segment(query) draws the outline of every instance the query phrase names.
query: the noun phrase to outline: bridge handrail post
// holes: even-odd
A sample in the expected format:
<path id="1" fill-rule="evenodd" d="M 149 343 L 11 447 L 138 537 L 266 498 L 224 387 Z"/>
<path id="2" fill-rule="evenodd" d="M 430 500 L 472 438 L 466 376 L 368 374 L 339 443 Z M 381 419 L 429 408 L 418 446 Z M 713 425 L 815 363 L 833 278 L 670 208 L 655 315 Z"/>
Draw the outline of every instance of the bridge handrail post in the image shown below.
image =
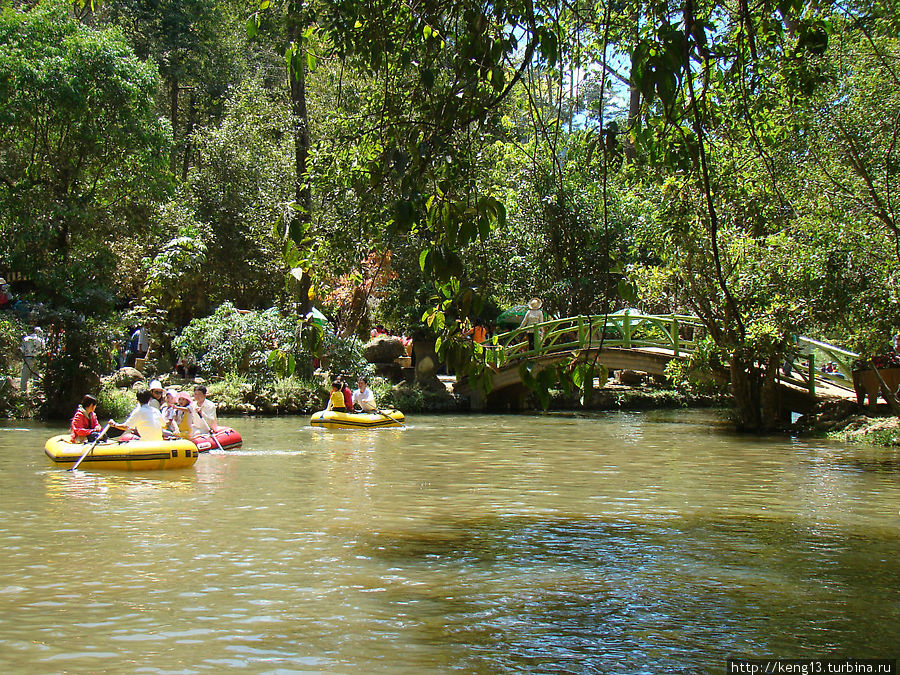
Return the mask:
<path id="1" fill-rule="evenodd" d="M 808 374 L 809 378 L 808 385 L 810 395 L 814 397 L 815 395 L 815 381 L 816 377 L 815 366 L 815 354 L 811 352 L 808 358 Z"/>
<path id="2" fill-rule="evenodd" d="M 674 314 L 672 314 L 671 321 L 672 339 L 673 349 L 673 353 L 676 358 L 679 357 L 680 343 L 679 326 L 677 318 Z"/>
<path id="3" fill-rule="evenodd" d="M 622 331 L 623 335 L 623 347 L 627 349 L 631 349 L 631 335 L 630 314 L 626 309 L 623 315 Z"/>

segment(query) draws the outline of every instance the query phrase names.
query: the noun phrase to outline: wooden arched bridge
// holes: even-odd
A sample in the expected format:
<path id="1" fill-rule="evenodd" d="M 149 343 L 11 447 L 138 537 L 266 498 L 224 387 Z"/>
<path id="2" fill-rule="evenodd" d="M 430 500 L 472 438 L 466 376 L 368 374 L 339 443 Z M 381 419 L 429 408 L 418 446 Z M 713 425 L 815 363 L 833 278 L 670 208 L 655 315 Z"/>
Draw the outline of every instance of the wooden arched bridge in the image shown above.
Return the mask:
<path id="1" fill-rule="evenodd" d="M 461 381 L 456 389 L 469 397 L 475 410 L 521 394 L 524 389 L 520 369 L 522 362 L 532 363 L 532 374 L 557 363 L 579 361 L 601 364 L 609 370 L 632 370 L 662 376 L 673 359 L 685 360 L 694 353 L 706 330 L 699 318 L 687 315 L 646 315 L 637 310 L 626 309 L 609 315 L 585 315 L 551 320 L 524 328 L 519 328 L 497 335 L 491 344 L 485 344 L 493 371 L 490 390 L 487 398 Z M 805 413 L 814 406 L 816 398 L 853 398 L 852 363 L 858 354 L 802 336 L 797 338 L 793 352 L 789 359 L 790 366 L 779 373 L 783 404 L 788 410 Z M 826 373 L 817 369 L 816 364 L 834 364 L 834 372 Z"/>

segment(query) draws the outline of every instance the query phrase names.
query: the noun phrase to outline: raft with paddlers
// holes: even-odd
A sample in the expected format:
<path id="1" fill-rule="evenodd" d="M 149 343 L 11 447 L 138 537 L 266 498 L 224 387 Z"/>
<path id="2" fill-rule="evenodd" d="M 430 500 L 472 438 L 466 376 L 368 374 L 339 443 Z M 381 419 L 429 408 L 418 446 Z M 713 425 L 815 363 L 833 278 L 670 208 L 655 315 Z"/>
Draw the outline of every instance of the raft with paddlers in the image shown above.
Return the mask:
<path id="1" fill-rule="evenodd" d="M 405 418 L 403 412 L 396 410 L 379 410 L 374 412 L 356 413 L 340 412 L 332 410 L 322 410 L 313 414 L 310 420 L 311 426 L 333 429 L 346 429 L 392 427 L 403 427 Z"/>
<path id="2" fill-rule="evenodd" d="M 197 460 L 199 453 L 198 447 L 189 440 L 183 439 L 156 441 L 142 441 L 136 438 L 127 442 L 105 441 L 87 444 L 71 442 L 69 434 L 63 434 L 48 439 L 45 445 L 45 454 L 55 463 L 65 468 L 75 467 L 92 469 L 135 470 L 179 469 L 192 466 Z"/>

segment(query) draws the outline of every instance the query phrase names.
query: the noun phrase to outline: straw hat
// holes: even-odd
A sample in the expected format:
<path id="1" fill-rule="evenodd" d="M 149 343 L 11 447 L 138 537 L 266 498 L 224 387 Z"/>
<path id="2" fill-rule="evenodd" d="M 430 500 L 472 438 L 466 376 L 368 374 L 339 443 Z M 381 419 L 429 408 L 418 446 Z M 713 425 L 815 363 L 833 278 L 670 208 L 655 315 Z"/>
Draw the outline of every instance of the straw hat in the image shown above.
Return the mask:
<path id="1" fill-rule="evenodd" d="M 534 310 L 542 308 L 542 301 L 538 298 L 532 298 L 528 303 L 528 307 Z"/>

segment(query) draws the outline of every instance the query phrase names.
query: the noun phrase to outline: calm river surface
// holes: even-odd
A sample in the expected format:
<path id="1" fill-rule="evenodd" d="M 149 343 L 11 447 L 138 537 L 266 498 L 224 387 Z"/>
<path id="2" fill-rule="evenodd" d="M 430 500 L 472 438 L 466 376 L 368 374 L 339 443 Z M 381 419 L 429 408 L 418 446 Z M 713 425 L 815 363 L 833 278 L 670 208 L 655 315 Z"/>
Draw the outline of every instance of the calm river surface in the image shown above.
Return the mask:
<path id="1" fill-rule="evenodd" d="M 0 424 L 0 673 L 117 673 L 292 672 L 388 673 L 473 672 L 607 673 L 724 672 L 726 657 L 899 657 L 900 645 L 900 453 L 818 441 L 739 437 L 729 434 L 714 413 L 688 411 L 583 415 L 487 416 L 411 416 L 406 430 L 332 431 L 309 428 L 305 418 L 231 420 L 245 438 L 243 451 L 202 456 L 190 470 L 152 473 L 69 472 L 55 467 L 43 454 L 43 442 L 61 428 L 15 421 Z"/>

